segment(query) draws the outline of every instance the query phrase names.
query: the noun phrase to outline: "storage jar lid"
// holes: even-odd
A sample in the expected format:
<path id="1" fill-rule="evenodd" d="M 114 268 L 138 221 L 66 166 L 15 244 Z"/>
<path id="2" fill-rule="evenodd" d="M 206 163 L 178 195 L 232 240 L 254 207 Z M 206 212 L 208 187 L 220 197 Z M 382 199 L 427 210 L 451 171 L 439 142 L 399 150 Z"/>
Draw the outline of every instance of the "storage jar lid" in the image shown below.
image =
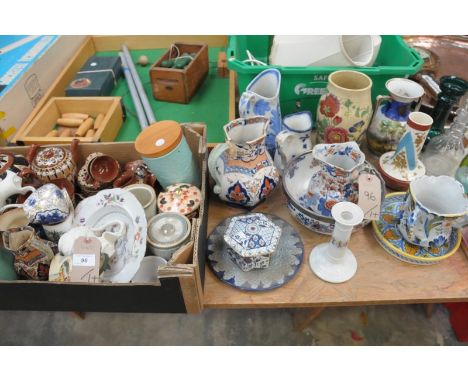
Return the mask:
<path id="1" fill-rule="evenodd" d="M 167 212 L 163 213 L 159 213 L 148 221 L 148 233 L 147 238 L 150 245 L 161 248 L 170 248 L 178 245 L 184 242 L 190 234 L 190 221 L 182 214 L 171 212 Z"/>
<path id="2" fill-rule="evenodd" d="M 187 216 L 200 207 L 202 197 L 200 189 L 188 183 L 178 183 L 167 187 L 166 191 L 159 194 L 157 203 L 159 211 L 164 212 L 177 212 Z"/>
<path id="3" fill-rule="evenodd" d="M 135 142 L 135 148 L 138 153 L 144 157 L 154 158 L 163 156 L 173 150 L 181 141 L 183 134 L 180 124 L 175 121 L 168 120 L 157 122 L 149 126 L 138 135 Z"/>

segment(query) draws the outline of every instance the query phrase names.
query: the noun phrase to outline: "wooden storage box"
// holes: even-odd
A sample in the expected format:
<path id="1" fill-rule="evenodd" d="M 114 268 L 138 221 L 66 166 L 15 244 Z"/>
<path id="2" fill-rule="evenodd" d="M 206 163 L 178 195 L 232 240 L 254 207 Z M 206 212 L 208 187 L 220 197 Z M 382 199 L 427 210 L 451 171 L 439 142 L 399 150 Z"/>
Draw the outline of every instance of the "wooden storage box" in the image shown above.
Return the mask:
<path id="1" fill-rule="evenodd" d="M 154 98 L 158 100 L 171 102 L 184 103 L 188 103 L 209 72 L 208 48 L 208 44 L 197 44 L 175 43 L 180 53 L 196 53 L 194 59 L 183 69 L 165 68 L 160 66 L 162 62 L 169 59 L 171 53 L 171 49 L 174 54 L 175 49 L 171 48 L 154 64 L 150 67 L 150 76 Z"/>
<path id="2" fill-rule="evenodd" d="M 54 127 L 58 118 L 64 113 L 85 113 L 96 119 L 98 114 L 103 113 L 104 117 L 93 137 L 79 137 L 81 142 L 110 142 L 115 139 L 123 123 L 123 114 L 121 102 L 121 97 L 52 97 L 45 105 L 36 116 L 24 130 L 19 132 L 15 139 L 18 144 L 31 144 L 35 143 L 42 144 L 70 143 L 75 137 L 50 137 L 46 136 Z"/>
<path id="3" fill-rule="evenodd" d="M 0 281 L 0 310 L 76 311 L 83 312 L 101 311 L 110 312 L 198 313 L 203 309 L 202 290 L 205 268 L 205 251 L 207 231 L 207 166 L 206 127 L 202 123 L 183 124 L 184 134 L 201 171 L 201 190 L 203 201 L 200 206 L 199 217 L 192 220 L 192 232 L 191 241 L 180 254 L 177 261 L 159 269 L 160 283 L 132 284 L 97 284 L 52 282 L 23 280 L 11 281 Z M 135 150 L 133 142 L 78 144 L 79 166 L 83 165 L 85 158 L 91 153 L 97 151 L 110 155 L 122 163 L 141 158 Z M 8 151 L 18 154 L 27 154 L 29 147 L 8 147 Z"/>

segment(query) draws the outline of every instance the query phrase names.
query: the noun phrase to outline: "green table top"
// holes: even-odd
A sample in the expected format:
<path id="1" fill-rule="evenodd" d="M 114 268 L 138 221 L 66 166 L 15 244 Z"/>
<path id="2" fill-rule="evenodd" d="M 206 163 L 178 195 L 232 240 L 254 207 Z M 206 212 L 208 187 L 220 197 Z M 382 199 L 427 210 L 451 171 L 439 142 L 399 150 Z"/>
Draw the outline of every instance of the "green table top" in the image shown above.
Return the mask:
<path id="1" fill-rule="evenodd" d="M 228 78 L 222 78 L 217 75 L 217 60 L 218 52 L 224 48 L 209 48 L 209 74 L 188 104 L 182 104 L 157 101 L 153 97 L 149 73 L 150 64 L 145 67 L 135 64 L 137 70 L 157 120 L 174 120 L 180 122 L 204 122 L 207 126 L 207 142 L 224 142 L 223 126 L 228 122 L 228 107 L 229 97 L 228 92 L 229 82 Z M 112 93 L 112 96 L 121 96 L 127 113 L 127 117 L 115 141 L 134 141 L 141 130 L 138 121 L 134 105 L 125 79 L 122 77 L 118 82 Z M 156 49 L 152 50 L 131 50 L 131 55 L 135 63 L 140 55 L 146 55 L 151 63 L 155 62 L 162 56 L 166 49 Z M 116 51 L 97 52 L 97 55 L 103 56 L 116 55 Z"/>

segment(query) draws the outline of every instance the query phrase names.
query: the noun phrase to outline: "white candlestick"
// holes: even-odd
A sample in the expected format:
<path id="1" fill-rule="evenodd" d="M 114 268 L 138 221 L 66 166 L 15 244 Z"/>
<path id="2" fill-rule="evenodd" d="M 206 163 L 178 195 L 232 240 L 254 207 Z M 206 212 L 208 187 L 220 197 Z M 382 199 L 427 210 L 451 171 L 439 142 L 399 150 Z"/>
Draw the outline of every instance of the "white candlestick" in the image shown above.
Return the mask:
<path id="1" fill-rule="evenodd" d="M 310 252 L 309 263 L 312 270 L 318 277 L 326 281 L 334 283 L 340 283 L 348 280 L 353 277 L 357 269 L 357 262 L 355 257 L 351 251 L 347 246 L 354 226 L 360 224 L 363 219 L 363 212 L 361 208 L 354 203 L 346 202 L 341 202 L 334 205 L 331 211 L 333 217 L 335 221 L 335 225 L 330 242 L 321 244 L 317 246 Z"/>

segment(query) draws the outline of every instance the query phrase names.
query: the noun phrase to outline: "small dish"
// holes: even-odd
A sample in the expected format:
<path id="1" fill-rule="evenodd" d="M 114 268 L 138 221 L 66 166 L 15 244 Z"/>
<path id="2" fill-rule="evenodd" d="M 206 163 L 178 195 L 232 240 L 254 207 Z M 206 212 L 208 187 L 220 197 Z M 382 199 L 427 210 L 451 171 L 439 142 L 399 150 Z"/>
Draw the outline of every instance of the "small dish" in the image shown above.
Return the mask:
<path id="1" fill-rule="evenodd" d="M 429 265 L 436 264 L 445 259 L 453 255 L 459 247 L 461 242 L 461 235 L 459 230 L 453 229 L 451 236 L 447 243 L 440 247 L 431 247 L 427 248 L 414 245 L 406 241 L 397 227 L 403 213 L 405 192 L 392 193 L 387 194 L 382 203 L 381 212 L 381 219 L 377 221 L 373 221 L 373 228 L 376 239 L 386 252 L 398 259 L 405 262 L 418 265 Z"/>

